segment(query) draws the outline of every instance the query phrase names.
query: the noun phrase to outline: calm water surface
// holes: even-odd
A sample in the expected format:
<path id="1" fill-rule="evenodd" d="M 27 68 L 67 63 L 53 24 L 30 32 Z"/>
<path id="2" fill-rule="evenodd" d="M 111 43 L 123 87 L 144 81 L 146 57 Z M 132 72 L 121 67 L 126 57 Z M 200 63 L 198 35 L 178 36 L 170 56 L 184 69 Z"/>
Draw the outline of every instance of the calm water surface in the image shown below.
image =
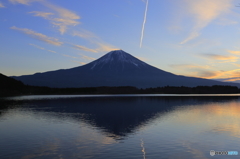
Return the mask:
<path id="1" fill-rule="evenodd" d="M 234 156 L 216 156 L 210 157 L 209 150 L 222 151 L 236 151 L 240 152 L 240 97 L 233 95 L 226 96 L 222 95 L 214 96 L 210 95 L 200 96 L 187 96 L 167 95 L 163 96 L 153 95 L 118 95 L 110 96 L 106 95 L 98 96 L 72 96 L 29 96 L 15 97 L 0 99 L 0 159 L 10 158 L 17 159 L 45 158 L 68 159 L 72 158 L 91 159 L 160 159 L 193 158 L 197 159 L 212 158 L 240 158 L 240 155 Z"/>

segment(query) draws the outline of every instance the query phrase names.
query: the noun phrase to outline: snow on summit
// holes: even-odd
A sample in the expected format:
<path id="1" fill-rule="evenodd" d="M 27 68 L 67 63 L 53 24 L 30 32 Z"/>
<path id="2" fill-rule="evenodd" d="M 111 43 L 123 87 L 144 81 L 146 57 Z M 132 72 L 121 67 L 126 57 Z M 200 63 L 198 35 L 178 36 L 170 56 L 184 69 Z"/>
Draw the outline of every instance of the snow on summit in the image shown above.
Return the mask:
<path id="1" fill-rule="evenodd" d="M 114 63 L 121 63 L 124 67 L 124 64 L 131 64 L 135 66 L 135 67 L 139 67 L 141 65 L 145 65 L 147 64 L 143 62 L 129 54 L 122 50 L 114 50 L 106 54 L 97 60 L 95 61 L 93 61 L 93 65 L 91 69 L 95 69 L 93 68 L 98 65 L 102 65 Z"/>
<path id="2" fill-rule="evenodd" d="M 30 75 L 26 75 L 12 78 L 22 81 L 25 84 L 36 86 L 44 86 L 60 88 L 68 88 L 89 87 L 112 86 L 132 86 L 140 88 L 160 87 L 169 85 L 170 86 L 184 86 L 193 87 L 201 85 L 203 86 L 222 85 L 229 85 L 236 86 L 240 87 L 239 84 L 222 82 L 211 80 L 192 77 L 187 77 L 173 74 L 160 69 L 150 65 L 121 50 L 115 50 L 108 53 L 96 60 L 89 63 L 85 65 L 73 68 L 62 70 L 58 70 L 41 73 Z"/>

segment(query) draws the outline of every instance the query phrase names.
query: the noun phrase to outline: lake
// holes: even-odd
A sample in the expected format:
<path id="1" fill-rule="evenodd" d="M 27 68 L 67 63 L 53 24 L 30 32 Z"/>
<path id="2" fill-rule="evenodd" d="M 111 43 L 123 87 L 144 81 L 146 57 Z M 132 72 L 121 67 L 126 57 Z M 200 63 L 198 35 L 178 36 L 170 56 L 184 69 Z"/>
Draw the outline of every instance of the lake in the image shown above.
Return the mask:
<path id="1" fill-rule="evenodd" d="M 39 158 L 54 159 L 68 159 L 72 158 L 89 159 L 168 159 L 185 158 L 189 159 L 232 158 L 239 158 L 239 155 L 220 155 L 210 156 L 210 150 L 221 151 L 236 151 L 240 152 L 240 99 L 238 95 L 129 95 L 48 95 L 44 96 L 25 96 L 4 98 L 0 98 L 0 158 L 23 159 Z"/>

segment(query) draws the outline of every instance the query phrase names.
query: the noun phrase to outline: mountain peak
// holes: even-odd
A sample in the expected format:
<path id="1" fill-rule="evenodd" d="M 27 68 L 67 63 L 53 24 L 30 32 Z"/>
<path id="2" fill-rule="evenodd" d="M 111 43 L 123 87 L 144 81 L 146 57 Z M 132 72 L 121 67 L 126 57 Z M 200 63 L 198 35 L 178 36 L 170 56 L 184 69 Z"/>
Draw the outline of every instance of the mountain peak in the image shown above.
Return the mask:
<path id="1" fill-rule="evenodd" d="M 108 53 L 106 54 L 122 54 L 126 53 L 126 52 L 120 49 L 119 50 L 115 50 L 111 51 Z"/>
<path id="2" fill-rule="evenodd" d="M 125 66 L 127 64 L 134 65 L 132 66 L 137 67 L 142 66 L 147 64 L 138 59 L 126 52 L 122 50 L 114 50 L 106 54 L 97 60 L 92 62 L 93 66 L 92 64 L 91 70 L 92 69 L 96 68 L 96 66 L 100 66 L 102 67 L 104 65 L 121 65 L 121 68 Z"/>
<path id="3" fill-rule="evenodd" d="M 31 75 L 27 75 L 13 78 L 21 81 L 25 84 L 37 86 L 60 87 L 64 88 L 89 87 L 112 86 L 132 86 L 142 88 L 169 86 L 184 86 L 193 87 L 201 85 L 203 86 L 222 85 L 229 85 L 236 86 L 240 87 L 239 84 L 231 83 L 220 82 L 212 80 L 198 78 L 179 76 L 165 71 L 152 66 L 142 61 L 128 53 L 122 50 L 114 50 L 91 62 L 86 65 L 64 70 L 60 70 L 52 71 Z"/>
<path id="4" fill-rule="evenodd" d="M 103 57 L 107 59 L 113 59 L 111 60 L 115 59 L 114 60 L 126 61 L 126 59 L 130 58 L 131 55 L 126 52 L 122 50 L 114 50 L 104 55 Z M 132 57 L 134 58 L 133 55 Z"/>

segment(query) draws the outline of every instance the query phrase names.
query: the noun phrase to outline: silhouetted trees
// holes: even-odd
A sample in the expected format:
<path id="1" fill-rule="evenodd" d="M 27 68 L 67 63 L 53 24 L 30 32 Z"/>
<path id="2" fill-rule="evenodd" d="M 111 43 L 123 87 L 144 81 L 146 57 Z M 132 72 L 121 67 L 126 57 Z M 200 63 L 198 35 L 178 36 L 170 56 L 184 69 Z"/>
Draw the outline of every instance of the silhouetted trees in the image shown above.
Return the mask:
<path id="1" fill-rule="evenodd" d="M 26 95 L 35 95 L 66 94 L 231 94 L 240 93 L 240 89 L 238 87 L 234 86 L 223 86 L 221 85 L 207 86 L 187 87 L 183 86 L 179 87 L 173 86 L 169 86 L 153 88 L 149 88 L 143 89 L 130 86 L 108 87 L 97 87 L 75 88 L 55 88 L 35 86 L 24 85 L 23 83 L 12 78 L 0 74 L 0 96 Z"/>
<path id="2" fill-rule="evenodd" d="M 25 89 L 25 85 L 21 82 L 14 79 L 6 76 L 0 73 L 0 96 L 6 96 L 17 95 L 21 94 L 24 90 Z"/>

